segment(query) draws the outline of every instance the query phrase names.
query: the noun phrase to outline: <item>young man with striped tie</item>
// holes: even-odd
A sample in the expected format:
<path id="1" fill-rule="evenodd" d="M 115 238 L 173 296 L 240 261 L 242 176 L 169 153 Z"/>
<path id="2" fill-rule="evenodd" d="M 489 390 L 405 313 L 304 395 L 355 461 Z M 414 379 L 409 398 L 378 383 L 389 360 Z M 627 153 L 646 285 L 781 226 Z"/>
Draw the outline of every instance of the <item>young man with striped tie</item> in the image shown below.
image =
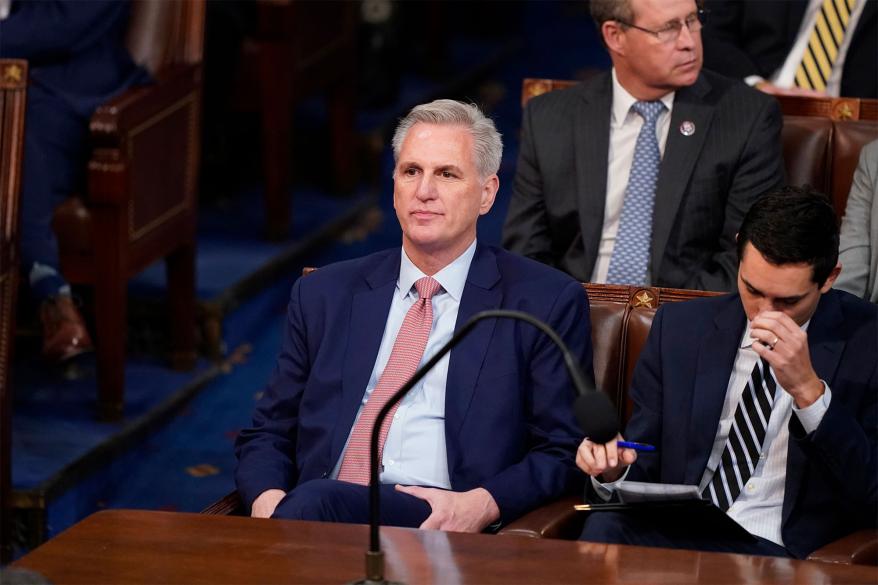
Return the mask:
<path id="1" fill-rule="evenodd" d="M 748 212 L 738 233 L 738 293 L 662 306 L 657 313 L 629 389 L 635 407 L 624 438 L 657 446 L 653 454 L 583 441 L 577 453 L 577 465 L 592 477 L 594 491 L 605 496 L 622 482 L 632 480 L 698 486 L 699 491 L 754 537 L 739 539 L 709 532 L 694 536 L 667 524 L 657 525 L 632 512 L 595 512 L 588 518 L 581 538 L 585 540 L 804 558 L 820 546 L 863 527 L 874 527 L 878 513 L 878 456 L 876 452 L 878 412 L 878 306 L 831 288 L 842 268 L 838 261 L 839 234 L 836 215 L 827 197 L 808 189 L 788 188 L 760 199 Z"/>

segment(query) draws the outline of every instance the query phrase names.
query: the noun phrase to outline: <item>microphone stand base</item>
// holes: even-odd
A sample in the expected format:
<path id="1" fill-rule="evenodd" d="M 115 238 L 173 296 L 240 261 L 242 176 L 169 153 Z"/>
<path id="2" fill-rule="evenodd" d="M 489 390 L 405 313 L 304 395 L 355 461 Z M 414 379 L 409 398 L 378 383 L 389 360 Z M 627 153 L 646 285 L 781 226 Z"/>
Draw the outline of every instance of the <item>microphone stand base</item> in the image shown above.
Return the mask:
<path id="1" fill-rule="evenodd" d="M 353 582 L 347 585 L 405 585 L 401 582 L 389 581 L 384 578 L 384 556 L 382 551 L 378 550 L 370 550 L 366 552 L 366 578 Z"/>

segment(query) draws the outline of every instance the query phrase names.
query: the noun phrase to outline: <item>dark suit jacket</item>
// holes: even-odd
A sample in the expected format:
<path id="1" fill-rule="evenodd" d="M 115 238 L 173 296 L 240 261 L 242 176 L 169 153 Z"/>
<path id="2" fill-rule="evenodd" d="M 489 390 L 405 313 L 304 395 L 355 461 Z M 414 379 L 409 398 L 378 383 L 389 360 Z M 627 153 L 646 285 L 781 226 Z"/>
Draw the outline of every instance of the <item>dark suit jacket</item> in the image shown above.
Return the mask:
<path id="1" fill-rule="evenodd" d="M 400 252 L 398 248 L 329 266 L 299 280 L 293 287 L 282 348 L 275 373 L 256 409 L 252 427 L 241 432 L 237 442 L 238 468 L 236 474 L 238 488 L 248 506 L 266 488 L 291 489 L 300 482 L 328 476 L 342 452 L 375 362 L 399 273 Z M 580 479 L 572 459 L 581 436 L 572 414 L 573 391 L 559 351 L 544 334 L 524 322 L 505 320 L 484 320 L 451 352 L 446 385 L 445 430 L 449 475 L 455 492 L 483 487 L 493 495 L 504 523 L 574 487 Z M 478 311 L 497 308 L 523 310 L 550 324 L 563 338 L 588 373 L 592 367 L 588 304 L 580 284 L 555 270 L 496 248 L 478 245 L 459 306 L 457 329 Z"/>
<path id="2" fill-rule="evenodd" d="M 750 75 L 758 75 L 768 79 L 782 66 L 794 44 L 809 0 L 776 0 L 746 1 L 708 0 L 706 7 L 710 12 L 702 37 L 704 45 L 705 67 L 726 75 L 742 79 Z M 878 73 L 875 62 L 878 45 L 878 1 L 868 0 L 856 28 L 843 66 L 840 93 L 845 97 L 878 98 Z"/>
<path id="3" fill-rule="evenodd" d="M 878 464 L 876 446 L 878 431 L 878 307 L 846 293 L 833 290 L 823 295 L 809 325 L 808 336 L 812 364 L 819 377 L 827 382 L 832 392 L 831 404 L 816 431 L 807 435 L 794 413 L 791 419 L 781 534 L 787 549 L 801 559 L 820 546 L 864 526 L 874 526 L 878 515 Z M 657 454 L 640 454 L 628 477 L 634 480 L 697 485 L 702 478 L 713 444 L 738 345 L 747 322 L 738 294 L 663 305 L 656 314 L 649 336 L 636 367 L 630 391 L 635 407 L 625 433 L 625 438 L 657 445 Z"/>
<path id="4" fill-rule="evenodd" d="M 733 290 L 738 263 L 734 246 L 735 236 L 746 211 L 760 195 L 784 182 L 780 138 L 781 116 L 775 100 L 736 81 L 703 71 L 694 85 L 677 91 L 659 175 L 654 210 L 650 266 L 653 285 L 708 290 Z M 611 74 L 607 72 L 573 88 L 532 98 L 524 112 L 520 155 L 503 238 L 504 247 L 554 266 L 585 282 L 591 278 L 600 242 L 605 208 L 612 95 Z M 695 134 L 686 137 L 678 130 L 683 120 L 695 123 Z"/>

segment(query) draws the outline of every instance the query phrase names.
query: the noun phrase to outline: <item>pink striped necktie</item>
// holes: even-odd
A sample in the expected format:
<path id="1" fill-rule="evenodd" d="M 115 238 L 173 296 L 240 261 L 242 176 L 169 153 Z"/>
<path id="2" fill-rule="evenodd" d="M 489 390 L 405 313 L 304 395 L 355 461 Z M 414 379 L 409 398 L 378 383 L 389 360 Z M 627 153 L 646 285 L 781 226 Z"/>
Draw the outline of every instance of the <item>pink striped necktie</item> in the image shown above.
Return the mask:
<path id="1" fill-rule="evenodd" d="M 393 346 L 390 356 L 378 383 L 366 403 L 359 418 L 353 428 L 338 476 L 339 480 L 365 485 L 369 485 L 369 444 L 372 431 L 378 413 L 393 395 L 416 371 L 424 353 L 432 325 L 433 313 L 431 298 L 440 288 L 440 284 L 431 277 L 423 277 L 414 283 L 420 299 L 412 305 L 405 317 Z M 380 430 L 378 446 L 378 460 L 382 461 L 383 447 L 399 402 L 390 411 L 384 420 Z"/>

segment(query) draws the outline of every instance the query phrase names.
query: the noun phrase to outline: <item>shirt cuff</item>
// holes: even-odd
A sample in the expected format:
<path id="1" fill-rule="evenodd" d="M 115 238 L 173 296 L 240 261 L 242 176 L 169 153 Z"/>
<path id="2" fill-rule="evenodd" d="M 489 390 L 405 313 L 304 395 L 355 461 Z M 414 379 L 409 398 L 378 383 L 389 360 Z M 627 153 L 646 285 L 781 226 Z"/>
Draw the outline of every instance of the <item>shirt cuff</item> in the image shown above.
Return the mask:
<path id="1" fill-rule="evenodd" d="M 762 77 L 758 75 L 749 75 L 744 78 L 744 82 L 751 87 L 755 87 L 759 83 L 767 81 Z"/>
<path id="2" fill-rule="evenodd" d="M 595 492 L 603 501 L 609 501 L 618 485 L 625 480 L 630 469 L 629 465 L 620 478 L 612 482 L 602 483 L 594 477 L 590 477 L 591 482 Z"/>
<path id="3" fill-rule="evenodd" d="M 793 402 L 793 410 L 807 434 L 814 432 L 818 427 L 828 408 L 831 401 L 832 395 L 831 391 L 826 382 L 821 380 L 824 387 L 824 393 L 808 407 L 801 409 L 796 407 L 795 402 Z"/>

